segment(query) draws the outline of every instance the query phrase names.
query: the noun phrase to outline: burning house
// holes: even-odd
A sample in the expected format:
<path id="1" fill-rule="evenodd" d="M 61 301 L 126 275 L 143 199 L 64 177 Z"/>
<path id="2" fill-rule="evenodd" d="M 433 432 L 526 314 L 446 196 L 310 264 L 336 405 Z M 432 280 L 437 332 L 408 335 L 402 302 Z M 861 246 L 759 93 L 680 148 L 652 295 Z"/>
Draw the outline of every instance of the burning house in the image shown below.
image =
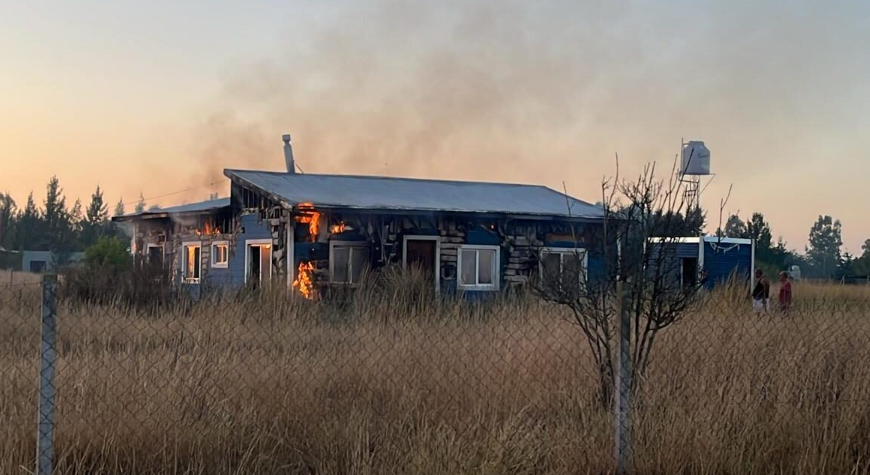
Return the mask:
<path id="1" fill-rule="evenodd" d="M 280 285 L 313 299 L 327 294 L 330 288 L 358 285 L 365 272 L 390 265 L 419 266 L 430 277 L 433 287 L 442 293 L 490 293 L 527 282 L 544 260 L 557 267 L 567 265 L 566 255 L 582 256 L 585 269 L 595 269 L 595 252 L 585 253 L 587 240 L 603 223 L 603 209 L 542 186 L 365 176 L 297 174 L 289 136 L 284 136 L 286 172 L 223 170 L 230 183 L 230 198 L 148 211 L 114 218 L 129 223 L 133 235 L 131 249 L 140 256 L 162 264 L 178 284 L 196 288 Z"/>

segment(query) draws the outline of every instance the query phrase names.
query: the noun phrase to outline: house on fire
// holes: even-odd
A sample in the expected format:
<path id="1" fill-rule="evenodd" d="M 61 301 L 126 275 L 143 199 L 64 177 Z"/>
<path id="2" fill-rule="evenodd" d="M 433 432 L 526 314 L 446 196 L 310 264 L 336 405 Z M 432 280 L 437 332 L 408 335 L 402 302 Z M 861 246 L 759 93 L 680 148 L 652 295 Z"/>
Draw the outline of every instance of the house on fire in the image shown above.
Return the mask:
<path id="1" fill-rule="evenodd" d="M 230 197 L 115 217 L 115 221 L 128 222 L 132 235 L 131 252 L 167 269 L 175 282 L 195 288 L 281 285 L 312 298 L 327 294 L 332 287 L 357 285 L 365 271 L 393 264 L 420 266 L 429 277 L 434 288 L 445 293 L 472 293 L 495 292 L 527 281 L 542 261 L 560 267 L 568 264 L 567 256 L 582 256 L 585 269 L 595 269 L 600 257 L 585 251 L 590 236 L 603 225 L 603 209 L 542 186 L 365 176 L 297 174 L 289 136 L 284 135 L 286 172 L 223 170 L 230 183 Z"/>

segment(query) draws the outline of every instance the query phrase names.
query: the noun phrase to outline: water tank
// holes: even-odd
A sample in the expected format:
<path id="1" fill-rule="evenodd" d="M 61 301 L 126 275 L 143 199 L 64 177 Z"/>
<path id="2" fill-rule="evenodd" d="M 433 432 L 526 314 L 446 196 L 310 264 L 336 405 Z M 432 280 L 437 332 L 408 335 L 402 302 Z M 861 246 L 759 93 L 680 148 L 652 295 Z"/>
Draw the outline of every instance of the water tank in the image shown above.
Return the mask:
<path id="1" fill-rule="evenodd" d="M 680 172 L 684 175 L 710 175 L 710 151 L 702 141 L 691 141 L 683 145 L 681 161 L 681 167 Z"/>

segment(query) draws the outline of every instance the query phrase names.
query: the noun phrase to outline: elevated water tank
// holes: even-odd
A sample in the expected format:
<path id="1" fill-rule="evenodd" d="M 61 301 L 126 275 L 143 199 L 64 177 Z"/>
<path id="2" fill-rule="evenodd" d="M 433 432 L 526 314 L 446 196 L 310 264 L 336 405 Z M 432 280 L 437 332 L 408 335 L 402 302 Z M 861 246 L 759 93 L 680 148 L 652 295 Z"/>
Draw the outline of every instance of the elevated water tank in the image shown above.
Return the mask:
<path id="1" fill-rule="evenodd" d="M 690 141 L 684 145 L 682 151 L 680 173 L 684 175 L 710 175 L 710 151 L 705 145 L 703 141 Z"/>

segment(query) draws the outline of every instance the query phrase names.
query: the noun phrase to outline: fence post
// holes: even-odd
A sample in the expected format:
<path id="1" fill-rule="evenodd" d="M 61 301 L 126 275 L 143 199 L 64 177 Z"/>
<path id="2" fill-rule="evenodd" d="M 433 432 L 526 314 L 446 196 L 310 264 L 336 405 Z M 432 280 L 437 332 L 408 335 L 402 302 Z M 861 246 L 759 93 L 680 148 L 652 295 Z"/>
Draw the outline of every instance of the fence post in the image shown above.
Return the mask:
<path id="1" fill-rule="evenodd" d="M 57 275 L 44 275 L 42 285 L 41 347 L 40 358 L 40 375 L 39 388 L 36 475 L 51 475 L 53 470 L 56 384 L 55 379 L 56 357 Z"/>
<path id="2" fill-rule="evenodd" d="M 621 280 L 617 282 L 618 314 L 618 320 L 617 367 L 615 373 L 615 451 L 617 474 L 622 475 L 628 473 L 631 455 L 631 416 L 630 412 L 631 382 L 631 350 L 630 346 L 631 316 L 630 310 L 632 301 L 628 285 Z"/>

